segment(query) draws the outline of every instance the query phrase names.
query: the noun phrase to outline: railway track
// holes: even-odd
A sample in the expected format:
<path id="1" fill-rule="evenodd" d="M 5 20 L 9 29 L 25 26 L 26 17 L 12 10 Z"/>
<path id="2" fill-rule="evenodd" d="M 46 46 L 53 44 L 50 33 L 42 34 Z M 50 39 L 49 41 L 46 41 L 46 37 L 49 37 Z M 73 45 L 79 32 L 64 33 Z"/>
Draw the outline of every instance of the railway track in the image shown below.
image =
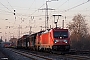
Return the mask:
<path id="1" fill-rule="evenodd" d="M 19 54 L 20 54 L 29 58 L 33 60 L 90 60 L 90 56 L 85 56 L 77 55 L 67 54 L 63 55 L 59 54 L 59 51 L 58 54 L 54 53 L 54 54 L 49 53 L 39 52 L 30 51 L 26 50 L 27 51 L 22 50 L 10 49 L 11 50 L 16 53 Z"/>
<path id="2" fill-rule="evenodd" d="M 85 56 L 77 55 L 64 55 L 68 58 L 71 58 L 77 60 L 90 60 L 90 57 L 89 56 Z"/>
<path id="3" fill-rule="evenodd" d="M 16 53 L 24 56 L 29 58 L 33 60 L 54 60 L 51 58 L 47 57 L 35 54 L 23 51 L 19 50 L 12 49 L 8 49 Z"/>
<path id="4" fill-rule="evenodd" d="M 88 54 L 90 54 L 90 51 L 79 51 L 79 53 L 77 51 L 76 52 L 70 52 L 69 54 L 65 54 L 65 55 L 63 55 L 65 58 L 71 58 L 71 59 L 75 59 L 75 60 L 90 60 L 90 55 L 88 55 Z M 56 54 L 62 56 L 61 53 L 57 52 L 53 54 Z M 87 54 L 87 55 L 86 55 Z"/>

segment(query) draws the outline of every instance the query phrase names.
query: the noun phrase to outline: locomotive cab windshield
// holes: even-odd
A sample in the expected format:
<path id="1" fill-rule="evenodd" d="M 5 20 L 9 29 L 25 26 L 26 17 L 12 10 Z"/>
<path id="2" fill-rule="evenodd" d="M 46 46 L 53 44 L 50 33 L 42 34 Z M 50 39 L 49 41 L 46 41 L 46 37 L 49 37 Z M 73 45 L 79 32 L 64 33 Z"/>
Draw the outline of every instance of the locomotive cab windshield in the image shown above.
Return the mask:
<path id="1" fill-rule="evenodd" d="M 61 39 L 69 38 L 68 37 L 68 32 L 66 31 L 54 31 L 54 38 Z"/>

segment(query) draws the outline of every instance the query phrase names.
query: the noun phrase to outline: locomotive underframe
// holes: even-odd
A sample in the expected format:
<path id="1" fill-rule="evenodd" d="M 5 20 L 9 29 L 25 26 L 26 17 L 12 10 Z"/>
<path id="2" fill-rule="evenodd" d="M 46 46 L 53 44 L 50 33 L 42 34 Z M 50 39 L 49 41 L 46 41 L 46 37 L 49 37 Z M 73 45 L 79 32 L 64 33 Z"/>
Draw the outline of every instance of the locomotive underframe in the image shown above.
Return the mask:
<path id="1" fill-rule="evenodd" d="M 53 47 L 52 45 L 52 50 L 59 51 L 69 51 L 70 47 L 70 45 L 54 45 Z"/>

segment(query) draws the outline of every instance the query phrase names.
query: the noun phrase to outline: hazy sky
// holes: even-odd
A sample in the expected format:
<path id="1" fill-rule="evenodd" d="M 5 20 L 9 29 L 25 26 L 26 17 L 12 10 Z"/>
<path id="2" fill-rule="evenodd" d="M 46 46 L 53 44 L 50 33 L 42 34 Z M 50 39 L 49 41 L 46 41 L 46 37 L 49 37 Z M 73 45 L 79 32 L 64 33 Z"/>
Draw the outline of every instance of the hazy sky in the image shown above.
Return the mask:
<path id="1" fill-rule="evenodd" d="M 35 32 L 40 31 L 41 28 L 39 27 L 42 26 L 44 27 L 45 25 L 45 10 L 39 10 L 45 8 L 46 8 L 46 1 L 48 0 L 0 0 L 0 32 L 3 32 L 1 33 L 0 34 L 1 37 L 2 35 L 3 39 L 7 39 L 7 40 L 11 38 L 9 37 L 15 36 L 13 37 L 18 37 L 19 35 L 19 30 L 20 32 L 20 36 L 22 36 L 24 34 L 28 34 L 29 30 L 29 26 L 32 26 L 32 31 Z M 63 16 L 61 17 L 60 18 L 58 22 L 58 26 L 61 27 L 62 25 L 62 20 L 65 20 L 65 26 L 72 20 L 73 16 L 77 15 L 78 14 L 82 14 L 84 17 L 85 15 L 85 17 L 87 21 L 87 23 L 90 22 L 89 20 L 90 18 L 90 1 L 88 0 L 57 0 L 59 1 L 54 1 L 48 2 L 48 7 L 56 10 L 50 10 L 48 11 L 49 17 L 49 25 L 52 25 L 52 27 L 55 27 L 54 20 L 53 16 L 51 15 L 56 14 L 60 14 Z M 14 9 L 15 11 L 15 16 L 14 13 Z M 66 15 L 66 20 L 65 18 Z M 20 31 L 19 29 L 20 26 Z M 16 20 L 15 18 L 16 16 Z M 90 25 L 89 26 L 90 28 Z"/>

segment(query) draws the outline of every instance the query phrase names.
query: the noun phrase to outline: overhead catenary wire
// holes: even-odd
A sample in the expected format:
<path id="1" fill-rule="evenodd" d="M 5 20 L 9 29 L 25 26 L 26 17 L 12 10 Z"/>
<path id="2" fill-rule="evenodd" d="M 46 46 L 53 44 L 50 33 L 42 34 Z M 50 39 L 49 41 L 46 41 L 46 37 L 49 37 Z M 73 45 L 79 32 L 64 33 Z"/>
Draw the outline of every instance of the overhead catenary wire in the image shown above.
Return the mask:
<path id="1" fill-rule="evenodd" d="M 32 16 L 35 12 L 39 11 L 37 10 L 39 9 L 43 6 L 46 4 L 44 4 L 36 10 L 31 14 Z"/>
<path id="2" fill-rule="evenodd" d="M 67 0 L 63 3 L 58 7 L 56 9 L 58 8 L 59 10 L 59 7 L 60 7 L 67 3 L 69 0 Z M 52 15 L 50 14 L 53 12 L 49 13 L 49 15 Z M 49 17 L 51 18 L 53 16 Z"/>
<path id="3" fill-rule="evenodd" d="M 90 2 L 90 0 L 87 1 L 82 3 L 70 8 L 62 11 L 58 11 L 64 13 L 76 8 L 89 2 Z M 61 5 L 61 6 L 67 2 L 66 0 L 66 2 Z M 51 14 L 52 13 L 49 14 L 50 16 Z M 51 17 L 52 17 L 53 16 L 51 16 Z"/>
<path id="4" fill-rule="evenodd" d="M 32 13 L 31 12 L 30 16 L 29 15 L 26 19 L 32 16 L 32 15 L 38 11 L 38 9 L 39 9 L 45 5 L 45 3 L 41 6 L 36 10 Z"/>
<path id="5" fill-rule="evenodd" d="M 14 25 L 16 21 L 16 15 L 14 14 L 16 14 L 15 10 L 11 5 L 8 0 L 7 1 L 10 6 L 14 11 L 13 13 L 15 17 L 15 18 Z"/>
<path id="6" fill-rule="evenodd" d="M 6 8 L 6 9 L 10 11 L 10 12 L 7 13 L 12 13 L 13 14 L 15 12 L 12 11 L 2 3 L 0 1 L 0 4 Z M 11 6 L 12 10 L 13 8 L 7 0 L 8 4 Z M 16 19 L 14 22 L 14 26 L 16 21 Z M 20 18 L 18 16 L 15 16 L 15 18 L 17 17 Z M 8 15 L 9 15 L 10 14 L 8 14 Z"/>
<path id="7" fill-rule="evenodd" d="M 11 6 L 11 5 L 8 0 L 7 1 L 8 3 L 13 10 L 15 9 Z"/>
<path id="8" fill-rule="evenodd" d="M 74 7 L 72 8 L 70 8 L 66 10 L 64 10 L 64 12 L 68 11 L 74 8 L 76 7 Z M 35 10 L 32 14 L 29 14 L 31 15 L 27 17 L 29 17 L 34 14 L 34 13 L 38 11 L 39 10 Z M 65 1 L 62 5 L 66 3 L 66 2 L 69 0 Z M 33 3 L 32 2 L 32 4 L 33 4 Z M 30 7 L 31 7 L 31 6 L 30 5 Z"/>
<path id="9" fill-rule="evenodd" d="M 59 7 L 60 7 L 67 3 L 69 0 L 67 0 L 58 7 L 55 9 L 59 9 Z M 51 15 L 51 14 L 52 13 L 48 14 Z"/>
<path id="10" fill-rule="evenodd" d="M 8 10 L 13 13 L 12 11 L 3 4 L 0 2 L 0 4 L 6 8 Z"/>
<path id="11" fill-rule="evenodd" d="M 62 6 L 68 2 L 70 0 L 67 0 L 58 7 L 56 8 L 58 8 Z"/>
<path id="12" fill-rule="evenodd" d="M 20 18 L 18 17 L 23 15 L 21 14 L 19 15 L 16 11 L 11 5 L 8 0 L 7 1 L 8 3 L 13 10 L 15 12 L 13 12 L 15 16 L 15 18 L 14 25 L 16 21 L 16 17 Z M 33 2 L 31 6 L 32 6 L 34 2 Z M 34 0 L 34 1 L 35 1 L 36 0 Z M 30 9 L 30 8 L 29 7 L 29 9 Z M 16 16 L 16 14 L 17 14 L 17 15 Z"/>
<path id="13" fill-rule="evenodd" d="M 13 13 L 5 10 L 0 9 L 0 12 L 4 11 L 2 12 Z"/>
<path id="14" fill-rule="evenodd" d="M 67 0 L 64 2 L 58 7 L 55 9 L 59 9 L 59 7 L 60 7 L 67 3 L 68 2 L 70 1 L 68 0 Z M 50 16 L 51 14 L 50 18 L 54 17 L 51 15 L 52 13 L 53 12 L 49 13 Z"/>
<path id="15" fill-rule="evenodd" d="M 31 4 L 29 8 L 26 12 L 27 13 L 31 8 L 35 2 L 35 0 L 34 0 L 32 4 Z M 23 16 L 23 14 L 19 15 L 22 16 Z"/>
<path id="16" fill-rule="evenodd" d="M 71 10 L 75 8 L 85 4 L 89 2 L 90 0 L 87 1 L 82 3 L 70 8 L 63 11 L 59 11 L 59 13 L 62 12 L 62 14 Z M 68 2 L 70 0 L 65 1 L 62 5 L 61 3 L 61 6 Z M 51 12 L 49 15 L 51 15 L 50 18 L 52 18 Z M 66 16 L 65 17 L 66 19 Z"/>
<path id="17" fill-rule="evenodd" d="M 3 6 L 13 14 L 13 13 L 10 9 L 0 2 L 1 5 Z M 9 1 L 8 3 L 10 4 Z M 10 6 L 12 7 L 11 4 Z"/>
<path id="18" fill-rule="evenodd" d="M 66 10 L 60 12 L 66 12 L 73 9 L 78 7 L 89 2 L 90 2 L 89 0 L 80 4 L 70 8 Z"/>
<path id="19" fill-rule="evenodd" d="M 35 2 L 35 0 L 33 2 L 27 11 L 28 12 L 31 8 Z"/>

